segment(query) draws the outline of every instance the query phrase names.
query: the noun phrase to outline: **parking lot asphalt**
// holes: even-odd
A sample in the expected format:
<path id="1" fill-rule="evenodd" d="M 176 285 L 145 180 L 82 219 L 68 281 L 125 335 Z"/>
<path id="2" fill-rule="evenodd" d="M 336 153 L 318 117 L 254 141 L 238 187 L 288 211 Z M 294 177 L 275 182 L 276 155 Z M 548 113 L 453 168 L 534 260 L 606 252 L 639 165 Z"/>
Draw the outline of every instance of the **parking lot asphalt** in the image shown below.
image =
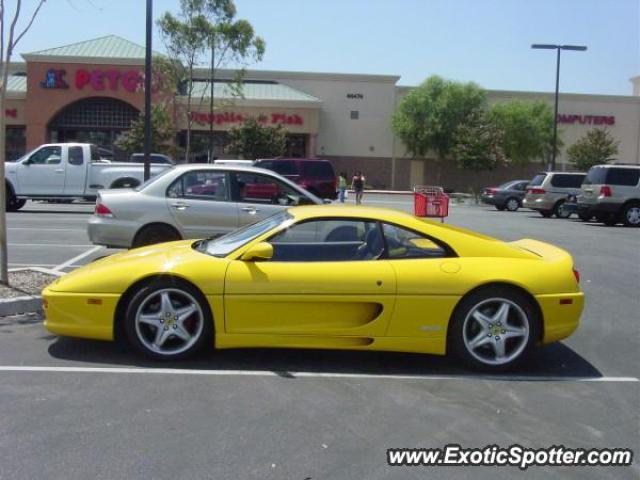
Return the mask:
<path id="1" fill-rule="evenodd" d="M 516 467 L 389 467 L 386 463 L 387 448 L 439 447 L 454 443 L 467 447 L 523 445 L 529 447 L 561 445 L 573 448 L 633 447 L 636 455 L 633 467 L 533 467 L 526 472 L 527 478 L 640 478 L 640 366 L 639 231 L 622 227 L 610 228 L 574 220 L 545 219 L 532 211 L 500 212 L 487 207 L 454 206 L 447 221 L 503 239 L 534 238 L 561 246 L 573 254 L 588 299 L 579 330 L 564 342 L 537 349 L 530 362 L 516 372 L 490 377 L 466 371 L 444 357 L 388 353 L 274 350 L 235 350 L 206 353 L 194 361 L 158 365 L 140 359 L 123 346 L 110 343 L 58 338 L 45 332 L 38 314 L 0 319 L 0 478 L 257 478 L 262 479 L 515 478 L 521 473 Z M 29 204 L 20 212 L 7 215 L 11 266 L 38 265 L 67 271 L 109 251 L 89 245 L 85 228 L 91 205 Z M 391 196 L 365 197 L 365 203 L 411 210 L 410 198 Z"/>

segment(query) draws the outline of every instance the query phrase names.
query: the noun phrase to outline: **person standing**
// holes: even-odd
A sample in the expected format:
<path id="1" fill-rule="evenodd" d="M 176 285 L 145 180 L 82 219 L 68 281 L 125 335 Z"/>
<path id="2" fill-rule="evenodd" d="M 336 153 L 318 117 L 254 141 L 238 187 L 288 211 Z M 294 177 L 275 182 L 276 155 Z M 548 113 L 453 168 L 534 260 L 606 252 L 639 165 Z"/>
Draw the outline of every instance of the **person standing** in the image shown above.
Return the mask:
<path id="1" fill-rule="evenodd" d="M 338 186 L 339 202 L 341 203 L 345 203 L 347 184 L 347 175 L 344 171 L 339 174 L 338 182 Z"/>
<path id="2" fill-rule="evenodd" d="M 352 188 L 355 192 L 356 198 L 356 204 L 359 205 L 362 203 L 363 193 L 365 182 L 365 178 L 361 171 L 356 171 L 352 179 Z"/>

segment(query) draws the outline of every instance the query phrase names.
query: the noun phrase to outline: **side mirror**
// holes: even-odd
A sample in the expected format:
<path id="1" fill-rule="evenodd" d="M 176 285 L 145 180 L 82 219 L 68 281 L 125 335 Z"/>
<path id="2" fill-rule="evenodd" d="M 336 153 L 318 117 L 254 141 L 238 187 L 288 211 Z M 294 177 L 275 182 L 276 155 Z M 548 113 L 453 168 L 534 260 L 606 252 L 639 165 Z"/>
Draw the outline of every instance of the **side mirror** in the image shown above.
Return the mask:
<path id="1" fill-rule="evenodd" d="M 266 242 L 261 242 L 256 244 L 251 247 L 242 255 L 240 259 L 244 261 L 251 261 L 268 260 L 273 257 L 273 246 Z"/>

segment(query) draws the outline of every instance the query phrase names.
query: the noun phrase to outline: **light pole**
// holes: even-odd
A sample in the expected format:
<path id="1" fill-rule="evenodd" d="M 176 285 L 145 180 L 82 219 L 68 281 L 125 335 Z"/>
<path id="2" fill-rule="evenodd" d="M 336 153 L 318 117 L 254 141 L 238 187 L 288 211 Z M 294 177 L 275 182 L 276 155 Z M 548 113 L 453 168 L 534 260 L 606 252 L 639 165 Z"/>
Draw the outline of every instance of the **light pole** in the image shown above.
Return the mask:
<path id="1" fill-rule="evenodd" d="M 553 137 L 552 158 L 550 168 L 551 170 L 555 170 L 556 166 L 557 135 L 558 111 L 559 87 L 560 63 L 560 54 L 561 50 L 587 51 L 587 46 L 545 44 L 544 44 L 532 44 L 531 49 L 542 49 L 557 50 L 556 75 L 554 111 Z"/>
<path id="2" fill-rule="evenodd" d="M 150 178 L 151 141 L 151 88 L 152 66 L 152 0 L 146 0 L 146 41 L 145 60 L 144 103 L 145 107 L 144 126 L 144 169 L 143 176 L 145 182 Z"/>
<path id="3" fill-rule="evenodd" d="M 214 134 L 213 130 L 214 124 L 214 100 L 215 62 L 215 31 L 211 33 L 211 59 L 210 82 L 210 96 L 209 141 L 209 163 L 214 163 Z"/>

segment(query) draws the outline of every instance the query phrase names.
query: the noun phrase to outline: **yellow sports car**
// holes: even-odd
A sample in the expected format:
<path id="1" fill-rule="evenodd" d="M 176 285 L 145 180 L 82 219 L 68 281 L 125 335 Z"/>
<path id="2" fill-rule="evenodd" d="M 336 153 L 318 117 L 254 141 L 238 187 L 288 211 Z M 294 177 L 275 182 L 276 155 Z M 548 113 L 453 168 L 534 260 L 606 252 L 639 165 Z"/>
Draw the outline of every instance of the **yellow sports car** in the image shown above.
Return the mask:
<path id="1" fill-rule="evenodd" d="M 130 250 L 94 262 L 54 281 L 43 293 L 47 329 L 55 334 L 107 340 L 125 338 L 139 351 L 158 360 L 189 357 L 201 348 L 272 347 L 400 351 L 439 354 L 453 353 L 469 365 L 486 370 L 501 370 L 520 362 L 535 344 L 557 341 L 570 335 L 577 327 L 584 300 L 570 254 L 556 247 L 530 239 L 507 243 L 463 229 L 415 217 L 399 211 L 366 207 L 308 206 L 292 208 L 217 239 L 181 241 Z"/>

